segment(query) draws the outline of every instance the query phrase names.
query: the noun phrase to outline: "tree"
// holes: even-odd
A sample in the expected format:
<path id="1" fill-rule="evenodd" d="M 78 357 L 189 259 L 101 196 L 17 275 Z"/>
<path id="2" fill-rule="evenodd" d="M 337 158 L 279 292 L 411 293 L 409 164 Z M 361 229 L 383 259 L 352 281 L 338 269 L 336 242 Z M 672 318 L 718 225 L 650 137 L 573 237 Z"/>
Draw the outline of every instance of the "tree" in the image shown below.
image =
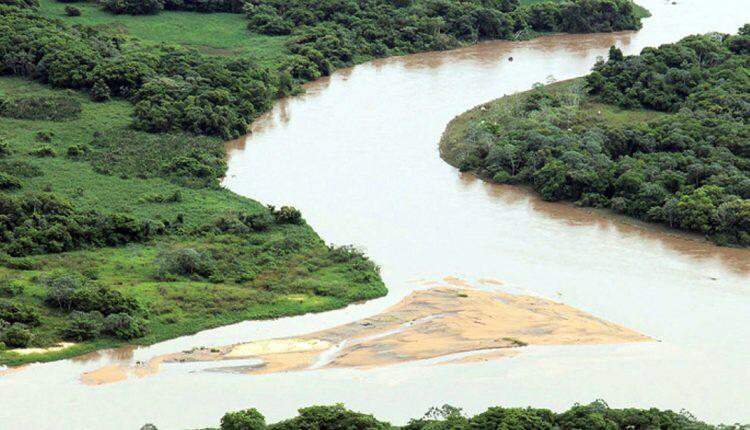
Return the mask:
<path id="1" fill-rule="evenodd" d="M 262 430 L 266 428 L 266 425 L 264 416 L 254 408 L 227 413 L 222 417 L 220 426 L 221 430 Z"/>

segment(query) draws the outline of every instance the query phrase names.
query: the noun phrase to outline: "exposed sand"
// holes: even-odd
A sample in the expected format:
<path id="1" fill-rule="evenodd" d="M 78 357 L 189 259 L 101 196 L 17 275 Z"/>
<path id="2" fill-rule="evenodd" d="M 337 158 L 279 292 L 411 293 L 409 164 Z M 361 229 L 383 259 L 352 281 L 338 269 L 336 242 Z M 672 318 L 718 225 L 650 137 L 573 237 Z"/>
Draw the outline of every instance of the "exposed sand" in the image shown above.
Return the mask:
<path id="1" fill-rule="evenodd" d="M 138 367 L 108 366 L 82 376 L 83 383 L 95 385 L 122 380 L 130 375 L 143 376 L 157 372 L 160 362 L 203 362 L 245 359 L 259 359 L 261 364 L 217 369 L 246 373 L 267 373 L 336 367 L 365 367 L 382 366 L 405 362 L 446 357 L 445 363 L 462 363 L 499 359 L 517 354 L 527 345 L 603 344 L 650 341 L 650 338 L 615 324 L 607 322 L 564 304 L 541 298 L 474 289 L 465 281 L 451 276 L 443 279 L 443 286 L 414 292 L 399 303 L 382 313 L 366 319 L 299 337 L 257 341 L 211 349 L 200 348 L 159 357 Z M 498 285 L 501 281 L 483 280 L 482 285 Z M 454 360 L 447 356 L 459 354 Z"/>
<path id="2" fill-rule="evenodd" d="M 42 348 L 30 348 L 14 349 L 11 351 L 20 355 L 28 355 L 32 354 L 54 352 L 59 351 L 70 347 L 75 345 L 75 343 L 63 342 L 59 344 L 52 347 Z"/>
<path id="3" fill-rule="evenodd" d="M 447 362 L 464 362 L 494 359 L 512 355 L 507 349 L 519 349 L 526 345 L 600 344 L 649 341 L 648 337 L 562 304 L 541 298 L 444 286 L 413 293 L 398 304 L 379 315 L 352 323 L 296 338 L 257 341 L 217 349 L 210 353 L 188 352 L 171 356 L 167 361 L 207 361 L 244 358 L 259 358 L 266 363 L 262 366 L 256 366 L 246 371 L 257 373 L 332 367 L 367 367 L 434 358 L 470 351 L 494 350 L 488 353 L 472 355 Z M 453 285 L 465 285 L 465 281 L 447 277 L 443 282 Z"/>

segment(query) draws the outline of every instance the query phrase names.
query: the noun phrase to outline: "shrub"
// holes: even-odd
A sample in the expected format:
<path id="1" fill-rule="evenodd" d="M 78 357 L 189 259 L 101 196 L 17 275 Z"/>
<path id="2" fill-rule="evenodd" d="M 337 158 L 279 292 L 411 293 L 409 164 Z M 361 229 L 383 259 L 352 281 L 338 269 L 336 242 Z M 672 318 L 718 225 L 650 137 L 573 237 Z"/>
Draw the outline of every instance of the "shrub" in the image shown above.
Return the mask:
<path id="1" fill-rule="evenodd" d="M 40 131 L 35 134 L 35 140 L 39 142 L 49 142 L 53 139 L 54 133 L 45 131 Z"/>
<path id="2" fill-rule="evenodd" d="M 5 157 L 11 154 L 12 152 L 10 145 L 5 139 L 1 138 L 0 139 L 0 157 Z"/>
<path id="3" fill-rule="evenodd" d="M 93 101 L 99 102 L 108 101 L 111 97 L 111 90 L 109 86 L 102 80 L 96 80 L 93 85 L 91 89 L 90 94 Z"/>
<path id="4" fill-rule="evenodd" d="M 198 251 L 192 248 L 179 248 L 177 249 L 161 251 L 158 255 L 155 262 L 157 267 L 156 272 L 157 279 L 168 280 L 173 279 L 174 275 L 181 276 L 196 277 L 208 277 L 212 275 L 214 271 L 214 262 L 210 255 Z"/>
<path id="5" fill-rule="evenodd" d="M 84 286 L 84 279 L 78 275 L 70 273 L 58 272 L 47 275 L 43 275 L 40 279 L 40 284 L 45 288 L 45 301 L 48 305 L 62 309 L 68 310 L 72 310 L 72 297 L 75 291 Z"/>
<path id="6" fill-rule="evenodd" d="M 69 322 L 67 327 L 63 330 L 62 335 L 65 339 L 76 341 L 84 341 L 93 339 L 99 336 L 102 332 L 104 325 L 104 319 L 101 313 L 97 311 L 87 312 L 73 311 L 69 316 Z"/>
<path id="7" fill-rule="evenodd" d="M 56 153 L 52 147 L 48 145 L 44 145 L 34 149 L 29 152 L 29 154 L 35 157 L 43 158 L 48 157 L 55 157 Z"/>
<path id="8" fill-rule="evenodd" d="M 38 311 L 30 305 L 7 300 L 0 300 L 0 319 L 4 320 L 10 323 L 21 323 L 30 326 L 35 326 L 39 325 L 40 319 Z"/>
<path id="9" fill-rule="evenodd" d="M 88 146 L 82 144 L 73 145 L 68 147 L 66 151 L 67 156 L 74 159 L 79 158 L 87 154 L 89 149 Z"/>
<path id="10" fill-rule="evenodd" d="M 115 14 L 146 15 L 155 14 L 164 9 L 164 4 L 162 0 L 101 0 L 100 3 L 105 11 Z"/>
<path id="11" fill-rule="evenodd" d="M 301 213 L 298 209 L 290 206 L 282 206 L 278 211 L 272 206 L 268 206 L 269 210 L 273 215 L 276 222 L 282 224 L 302 224 L 303 220 Z"/>
<path id="12" fill-rule="evenodd" d="M 220 427 L 221 430 L 261 430 L 266 429 L 265 417 L 253 408 L 245 410 L 227 413 L 222 417 Z"/>
<path id="13" fill-rule="evenodd" d="M 347 410 L 342 404 L 330 406 L 314 406 L 300 409 L 297 417 L 272 425 L 275 430 L 319 429 L 334 430 L 345 430 L 349 429 L 368 430 L 385 430 L 393 428 L 387 423 L 379 421 L 370 415 L 355 412 Z"/>
<path id="14" fill-rule="evenodd" d="M 72 6 L 66 6 L 64 10 L 67 16 L 74 17 L 81 16 L 81 11 L 79 8 Z"/>
<path id="15" fill-rule="evenodd" d="M 20 281 L 14 280 L 6 280 L 0 282 L 0 296 L 12 297 L 21 295 L 24 290 L 24 286 Z"/>
<path id="16" fill-rule="evenodd" d="M 249 214 L 244 212 L 230 212 L 220 216 L 214 221 L 214 225 L 221 233 L 243 234 L 252 231 L 258 232 L 267 230 L 274 223 L 274 217 L 268 212 L 264 211 L 259 213 L 253 213 Z"/>
<path id="17" fill-rule="evenodd" d="M 41 169 L 34 165 L 22 160 L 0 160 L 0 171 L 2 171 L 17 177 L 30 178 L 43 175 Z"/>
<path id="18" fill-rule="evenodd" d="M 155 221 L 142 221 L 123 214 L 103 214 L 93 211 L 84 212 L 75 210 L 69 202 L 51 193 L 31 193 L 20 196 L 0 195 L 0 251 L 6 252 L 12 256 L 23 256 L 33 254 L 62 252 L 80 248 L 87 245 L 106 246 L 113 246 L 133 242 L 139 242 L 166 231 L 163 224 Z"/>
<path id="19" fill-rule="evenodd" d="M 126 313 L 115 313 L 107 316 L 104 320 L 104 324 L 103 329 L 105 333 L 121 339 L 126 340 L 142 337 L 147 333 L 146 327 L 143 321 L 132 316 Z"/>
<path id="20" fill-rule="evenodd" d="M 20 180 L 14 176 L 4 172 L 0 172 L 0 190 L 14 190 L 21 189 L 22 185 Z"/>
<path id="21" fill-rule="evenodd" d="M 25 325 L 17 323 L 9 326 L 10 327 L 5 328 L 0 331 L 0 341 L 10 348 L 25 348 L 30 344 L 33 338 L 31 331 L 27 329 Z"/>

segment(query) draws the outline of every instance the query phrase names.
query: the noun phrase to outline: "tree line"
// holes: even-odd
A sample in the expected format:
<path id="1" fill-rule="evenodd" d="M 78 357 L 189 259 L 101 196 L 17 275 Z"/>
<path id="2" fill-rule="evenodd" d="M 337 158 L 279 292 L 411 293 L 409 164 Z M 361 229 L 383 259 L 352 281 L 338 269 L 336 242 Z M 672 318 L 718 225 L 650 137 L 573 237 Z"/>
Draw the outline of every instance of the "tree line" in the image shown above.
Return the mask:
<path id="1" fill-rule="evenodd" d="M 736 424 L 715 426 L 701 422 L 687 412 L 676 413 L 670 410 L 627 408 L 619 409 L 610 407 L 602 399 L 585 405 L 577 404 L 565 411 L 557 413 L 547 409 L 535 408 L 512 408 L 496 406 L 474 416 L 468 416 L 459 408 L 448 405 L 431 408 L 422 418 L 412 419 L 404 426 L 396 426 L 369 415 L 348 410 L 341 404 L 329 406 L 313 406 L 300 409 L 296 417 L 273 424 L 267 424 L 263 415 L 256 408 L 226 413 L 221 419 L 220 430 L 296 430 L 300 429 L 343 430 L 486 430 L 512 429 L 517 430 L 620 430 L 643 429 L 678 430 L 745 429 L 749 427 Z M 147 423 L 140 430 L 157 430 L 156 426 Z"/>
<path id="2" fill-rule="evenodd" d="M 600 32 L 637 29 L 641 26 L 634 4 L 629 0 L 572 0 L 560 2 L 551 1 L 520 7 L 518 0 L 396 0 L 392 1 L 370 0 L 303 0 L 292 2 L 281 0 L 250 0 L 245 7 L 249 30 L 258 33 L 272 35 L 290 35 L 291 39 L 287 45 L 292 55 L 283 65 L 297 79 L 310 79 L 329 74 L 334 68 L 346 66 L 365 59 L 425 51 L 449 49 L 483 40 L 528 37 L 539 32 Z"/>

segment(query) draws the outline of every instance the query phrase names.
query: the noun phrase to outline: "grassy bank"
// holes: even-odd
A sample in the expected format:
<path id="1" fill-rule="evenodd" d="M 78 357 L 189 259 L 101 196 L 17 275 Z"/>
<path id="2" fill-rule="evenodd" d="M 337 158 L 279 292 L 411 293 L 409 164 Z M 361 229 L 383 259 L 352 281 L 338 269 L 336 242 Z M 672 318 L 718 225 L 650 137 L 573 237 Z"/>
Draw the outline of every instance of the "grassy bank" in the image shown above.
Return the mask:
<path id="1" fill-rule="evenodd" d="M 79 117 L 62 121 L 23 120 L 4 117 L 0 119 L 0 134 L 9 145 L 9 154 L 0 160 L 0 170 L 13 173 L 21 179 L 20 189 L 3 192 L 6 197 L 29 193 L 53 193 L 78 208 L 164 221 L 181 219 L 180 224 L 168 232 L 141 243 L 133 243 L 126 246 L 85 249 L 79 251 L 22 257 L 4 257 L 5 267 L 0 267 L 0 305 L 10 303 L 31 309 L 39 321 L 27 325 L 32 337 L 27 346 L 44 347 L 53 345 L 65 338 L 63 332 L 70 322 L 70 311 L 49 305 L 47 288 L 43 280 L 61 272 L 78 275 L 91 287 L 105 286 L 137 301 L 139 307 L 135 312 L 145 325 L 145 334 L 128 342 L 148 344 L 210 328 L 250 319 L 272 318 L 335 309 L 355 301 L 381 296 L 387 293 L 374 265 L 353 250 L 328 248 L 307 224 L 271 222 L 265 230 L 255 231 L 217 227 L 216 221 L 234 213 L 269 214 L 269 210 L 257 202 L 236 195 L 213 184 L 209 186 L 186 186 L 170 177 L 146 177 L 124 169 L 102 174 L 93 135 L 97 132 L 130 137 L 117 142 L 123 152 L 130 145 L 148 157 L 156 157 L 139 145 L 152 140 L 152 135 L 131 131 L 128 127 L 132 105 L 118 100 L 95 104 L 82 94 L 57 90 L 18 78 L 0 77 L 0 93 L 9 96 L 64 96 L 80 102 L 81 110 Z M 0 350 L 0 364 L 21 364 L 26 362 L 54 360 L 125 342 L 111 335 L 93 335 L 75 347 L 46 354 L 18 355 L 12 349 Z M 172 250 L 194 249 L 210 261 L 211 273 L 160 273 L 163 255 Z M 205 138 L 201 143 L 223 158 L 223 142 L 216 138 Z M 67 149 L 79 146 L 87 148 L 84 155 L 71 156 Z M 54 155 L 36 156 L 30 154 L 41 147 L 50 148 Z M 106 159 L 109 166 L 117 166 L 116 160 Z M 108 155 L 115 151 L 105 147 Z"/>

